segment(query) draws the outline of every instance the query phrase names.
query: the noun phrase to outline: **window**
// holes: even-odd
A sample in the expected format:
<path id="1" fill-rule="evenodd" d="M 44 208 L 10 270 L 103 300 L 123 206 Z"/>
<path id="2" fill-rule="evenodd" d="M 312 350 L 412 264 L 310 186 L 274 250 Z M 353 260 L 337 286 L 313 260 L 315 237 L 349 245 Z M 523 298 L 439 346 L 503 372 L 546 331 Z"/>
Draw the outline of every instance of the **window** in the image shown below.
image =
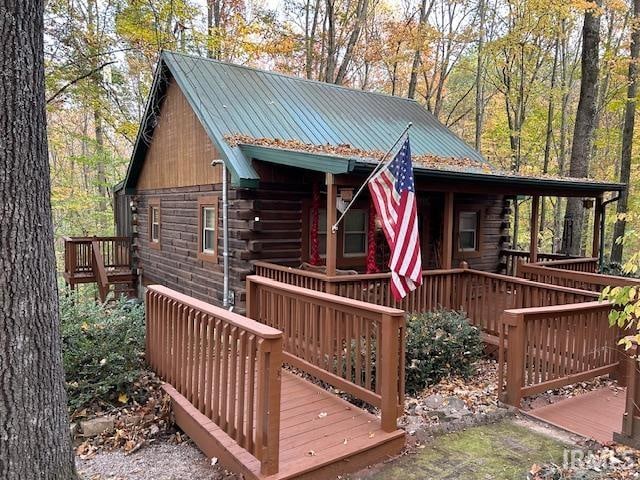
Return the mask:
<path id="1" fill-rule="evenodd" d="M 459 251 L 476 251 L 478 247 L 477 231 L 478 232 L 478 212 L 460 212 L 459 217 L 459 226 L 458 230 L 459 234 Z"/>
<path id="2" fill-rule="evenodd" d="M 218 195 L 204 196 L 198 199 L 198 251 L 197 256 L 202 260 L 213 262 L 217 262 L 218 244 L 218 223 L 219 219 L 218 202 Z"/>
<path id="3" fill-rule="evenodd" d="M 215 254 L 216 213 L 215 207 L 203 207 L 202 210 L 202 243 L 201 247 L 203 253 Z"/>
<path id="4" fill-rule="evenodd" d="M 367 212 L 364 210 L 353 209 L 348 211 L 344 219 L 343 255 L 346 257 L 353 256 L 362 256 L 366 255 L 367 249 Z"/>
<path id="5" fill-rule="evenodd" d="M 161 239 L 161 208 L 160 199 L 154 198 L 149 200 L 149 207 L 148 214 L 149 224 L 148 231 L 149 247 L 156 249 L 160 249 Z"/>
<path id="6" fill-rule="evenodd" d="M 160 209 L 156 206 L 151 206 L 151 242 L 158 243 L 160 239 Z"/>

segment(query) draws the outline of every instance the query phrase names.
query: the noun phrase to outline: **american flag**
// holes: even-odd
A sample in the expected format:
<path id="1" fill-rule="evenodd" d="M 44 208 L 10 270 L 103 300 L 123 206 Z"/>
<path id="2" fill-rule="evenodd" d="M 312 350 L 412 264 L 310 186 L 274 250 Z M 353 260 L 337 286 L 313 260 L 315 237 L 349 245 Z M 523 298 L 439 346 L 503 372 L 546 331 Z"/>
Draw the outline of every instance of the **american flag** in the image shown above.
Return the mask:
<path id="1" fill-rule="evenodd" d="M 417 211 L 410 145 L 408 136 L 403 145 L 392 161 L 371 179 L 369 183 L 369 189 L 391 251 L 391 256 L 389 264 L 392 276 L 391 288 L 395 299 L 400 300 L 422 283 L 421 260 L 421 252 L 418 231 Z"/>

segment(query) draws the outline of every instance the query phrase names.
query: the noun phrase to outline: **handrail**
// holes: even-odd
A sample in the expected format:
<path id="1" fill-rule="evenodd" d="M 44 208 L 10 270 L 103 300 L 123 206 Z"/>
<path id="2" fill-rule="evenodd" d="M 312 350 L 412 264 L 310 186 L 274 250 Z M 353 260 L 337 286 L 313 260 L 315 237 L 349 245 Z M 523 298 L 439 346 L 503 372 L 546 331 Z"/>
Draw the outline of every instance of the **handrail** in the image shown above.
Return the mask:
<path id="1" fill-rule="evenodd" d="M 279 447 L 281 396 L 282 332 L 273 328 L 158 285 L 148 286 L 146 297 L 147 359 L 154 370 L 194 407 L 211 420 L 236 443 L 260 461 L 261 473 L 266 476 L 276 474 L 279 468 Z"/>
<path id="2" fill-rule="evenodd" d="M 109 283 L 104 263 L 104 260 L 99 245 L 98 241 L 91 241 L 92 255 L 92 269 L 97 281 L 100 298 L 103 303 L 105 301 L 108 293 Z"/>
<path id="3" fill-rule="evenodd" d="M 523 264 L 519 275 L 526 279 L 536 281 L 542 281 L 547 284 L 561 286 L 570 286 L 574 288 L 599 292 L 606 286 L 636 286 L 640 285 L 640 279 L 619 276 L 607 275 L 583 271 L 570 270 L 548 266 L 548 263 Z"/>
<path id="4" fill-rule="evenodd" d="M 608 302 L 588 302 L 540 307 L 508 309 L 503 312 L 500 323 L 498 379 L 501 401 L 518 407 L 523 396 L 532 395 L 599 376 L 619 372 L 620 364 L 616 346 L 621 330 L 609 326 L 608 315 L 613 305 Z"/>
<path id="5" fill-rule="evenodd" d="M 100 241 L 126 241 L 130 240 L 130 237 L 124 236 L 101 236 L 79 237 L 75 237 L 63 236 L 62 238 L 65 242 L 72 243 L 87 243 L 91 242 L 95 240 Z"/>
<path id="6" fill-rule="evenodd" d="M 533 286 L 556 291 L 561 292 L 587 296 L 589 297 L 598 298 L 598 294 L 587 290 L 563 286 L 541 282 L 519 277 L 512 277 L 494 273 L 471 269 L 467 269 L 466 271 L 482 276 L 516 284 L 521 285 Z M 523 264 L 527 266 L 531 264 Z"/>
<path id="7" fill-rule="evenodd" d="M 249 317 L 282 330 L 284 334 L 283 358 L 285 362 L 368 403 L 381 409 L 381 426 L 386 431 L 397 430 L 397 418 L 402 412 L 404 400 L 404 345 L 405 313 L 401 310 L 294 286 L 256 275 L 247 276 L 247 313 Z"/>
<path id="8" fill-rule="evenodd" d="M 162 295 L 189 308 L 198 310 L 205 314 L 212 315 L 223 319 L 229 324 L 266 339 L 273 339 L 282 338 L 282 331 L 263 324 L 233 312 L 228 311 L 171 289 L 162 285 L 149 285 L 147 289 Z"/>

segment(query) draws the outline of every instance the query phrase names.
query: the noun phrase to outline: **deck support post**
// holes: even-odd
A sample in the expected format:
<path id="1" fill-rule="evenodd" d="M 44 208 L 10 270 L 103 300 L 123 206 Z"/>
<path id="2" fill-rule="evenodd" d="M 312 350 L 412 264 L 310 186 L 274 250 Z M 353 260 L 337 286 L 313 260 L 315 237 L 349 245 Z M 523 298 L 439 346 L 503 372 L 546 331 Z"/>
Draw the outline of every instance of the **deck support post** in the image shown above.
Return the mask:
<path id="1" fill-rule="evenodd" d="M 441 268 L 447 270 L 452 268 L 453 246 L 454 216 L 454 192 L 446 192 L 444 200 L 443 225 L 442 240 L 442 264 Z"/>
<path id="2" fill-rule="evenodd" d="M 593 236 L 592 247 L 592 257 L 599 258 L 599 254 L 601 246 L 600 245 L 601 240 L 600 235 L 601 231 L 600 229 L 600 225 L 602 217 L 602 208 L 603 198 L 601 195 L 596 198 L 594 212 Z"/>
<path id="3" fill-rule="evenodd" d="M 506 354 L 506 386 L 503 399 L 504 403 L 519 408 L 522 397 L 522 387 L 524 386 L 525 360 L 525 343 L 524 320 L 521 314 L 515 314 L 508 312 L 504 312 L 502 319 L 508 340 L 508 348 Z"/>
<path id="4" fill-rule="evenodd" d="M 333 232 L 332 228 L 337 220 L 337 186 L 335 182 L 334 174 L 328 173 L 326 175 L 327 198 L 326 217 L 326 275 L 331 277 L 336 275 L 337 249 L 337 232 Z M 334 285 L 330 280 L 327 284 L 327 293 L 334 293 Z"/>
<path id="5" fill-rule="evenodd" d="M 382 349 L 381 356 L 381 384 L 380 388 L 381 396 L 381 427 L 386 432 L 392 432 L 397 430 L 398 406 L 400 402 L 398 396 L 399 374 L 399 364 L 397 360 L 400 354 L 400 346 L 398 318 L 387 314 L 383 314 L 381 324 L 381 345 Z"/>
<path id="6" fill-rule="evenodd" d="M 537 194 L 532 197 L 531 215 L 530 226 L 530 263 L 536 263 L 538 259 L 538 243 L 539 221 L 539 216 L 540 198 Z"/>

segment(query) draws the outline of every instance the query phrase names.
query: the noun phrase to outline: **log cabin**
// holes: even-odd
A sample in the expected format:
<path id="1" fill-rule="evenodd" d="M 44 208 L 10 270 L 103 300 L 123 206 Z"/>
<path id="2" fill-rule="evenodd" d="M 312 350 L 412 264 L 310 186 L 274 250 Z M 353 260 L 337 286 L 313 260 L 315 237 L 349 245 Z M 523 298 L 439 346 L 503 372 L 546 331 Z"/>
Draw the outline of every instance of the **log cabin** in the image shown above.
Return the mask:
<path id="1" fill-rule="evenodd" d="M 511 174 L 494 167 L 414 100 L 358 90 L 172 52 L 162 53 L 125 180 L 116 191 L 116 222 L 119 233 L 134 232 L 133 262 L 143 284 L 159 283 L 208 302 L 244 310 L 245 294 L 244 281 L 258 260 L 290 266 L 320 265 L 326 274 L 384 270 L 388 252 L 382 235 L 376 225 L 367 192 L 356 201 L 335 236 L 330 230 L 332 223 L 383 153 L 388 150 L 409 122 L 417 193 L 424 268 L 446 269 L 465 261 L 471 268 L 491 272 L 504 271 L 508 260 L 502 253 L 510 246 L 509 225 L 511 202 L 516 196 L 533 196 L 536 209 L 541 196 L 577 196 L 596 199 L 596 216 L 604 193 L 622 189 L 621 185 L 581 179 L 539 178 Z M 594 230 L 594 251 L 599 243 L 599 230 Z M 226 229 L 223 200 L 225 187 L 227 202 Z M 225 290 L 225 244 L 228 269 Z M 537 244 L 533 243 L 531 256 L 536 257 Z"/>
<path id="2" fill-rule="evenodd" d="M 488 344 L 498 348 L 498 392 L 502 401 L 518 407 L 522 397 L 608 374 L 624 382 L 624 363 L 614 348 L 621 333 L 608 327 L 609 303 L 595 301 L 604 285 L 630 285 L 630 280 L 595 274 L 602 243 L 605 206 L 625 185 L 590 180 L 519 175 L 496 168 L 414 100 L 342 87 L 171 52 L 162 52 L 125 180 L 115 188 L 114 207 L 118 237 L 68 239 L 65 248 L 65 278 L 69 284 L 97 281 L 103 298 L 109 284 L 138 278 L 140 295 L 146 290 L 147 362 L 167 383 L 177 421 L 205 453 L 248 478 L 322 478 L 354 470 L 399 452 L 405 439 L 395 420 L 403 413 L 405 312 L 417 313 L 441 307 L 464 310 Z M 423 284 L 399 304 L 391 298 L 386 264 L 389 254 L 366 192 L 353 202 L 354 192 L 409 123 L 423 258 Z M 511 251 L 510 224 L 514 199 L 531 197 L 530 232 L 538 232 L 541 197 L 582 197 L 593 215 L 590 258 L 560 259 L 538 252 L 537 235 L 532 235 L 528 251 Z M 640 442 L 640 373 L 628 368 L 627 410 L 614 413 L 625 420 L 619 438 L 628 443 Z M 380 417 L 373 417 L 281 367 L 286 363 L 379 409 Z M 318 398 L 334 412 L 322 427 L 308 399 Z M 354 203 L 335 234 L 331 228 L 342 210 Z"/>

